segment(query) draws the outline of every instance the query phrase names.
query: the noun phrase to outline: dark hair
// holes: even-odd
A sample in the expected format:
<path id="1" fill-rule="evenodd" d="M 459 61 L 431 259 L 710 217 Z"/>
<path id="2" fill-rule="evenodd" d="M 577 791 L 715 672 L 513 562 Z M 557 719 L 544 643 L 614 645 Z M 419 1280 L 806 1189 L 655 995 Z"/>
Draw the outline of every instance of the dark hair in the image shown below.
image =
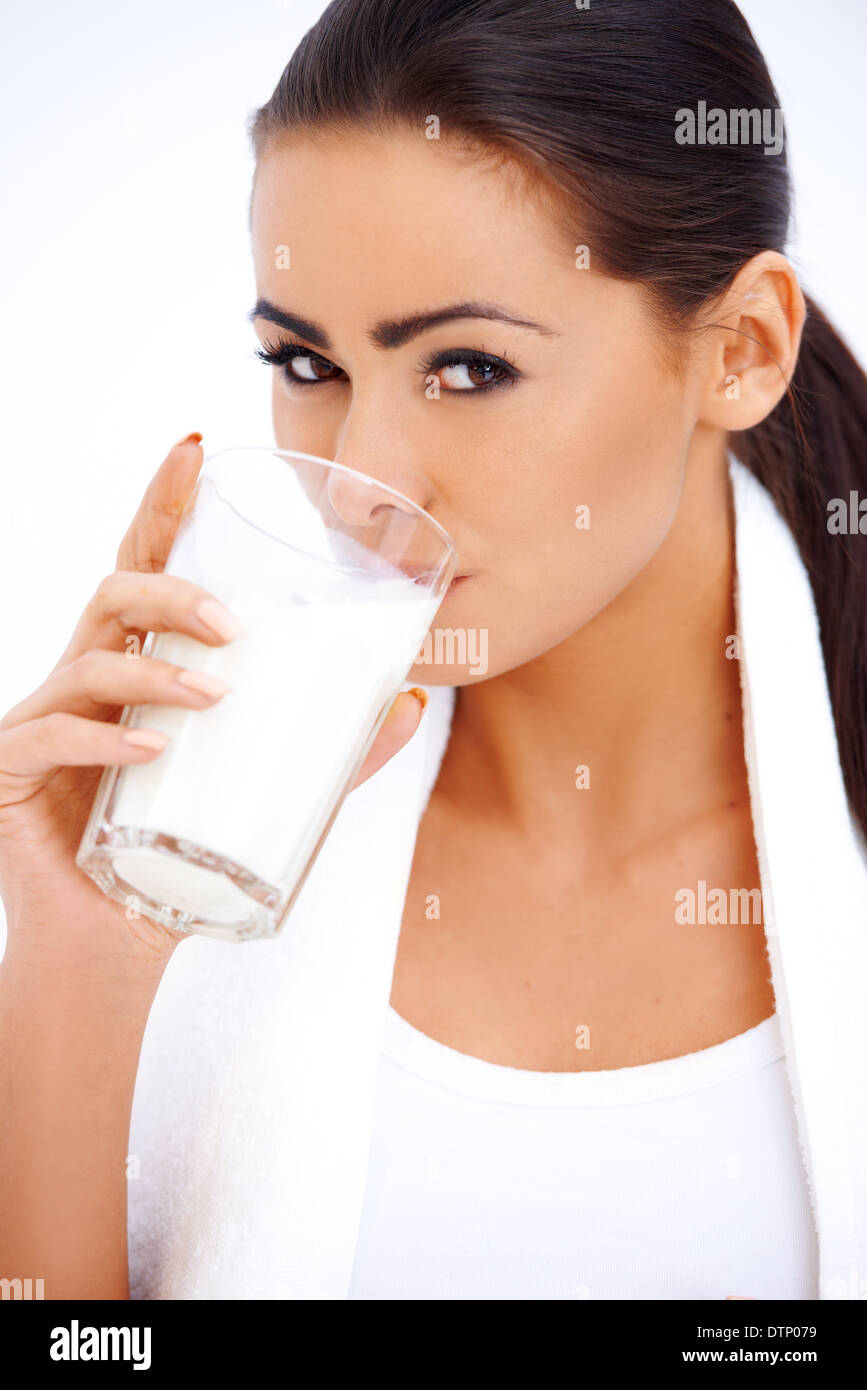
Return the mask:
<path id="1" fill-rule="evenodd" d="M 700 308 L 722 292 L 749 259 L 767 248 L 783 251 L 788 235 L 791 194 L 785 151 L 767 155 L 763 143 L 681 144 L 675 140 L 675 115 L 701 102 L 726 110 L 779 111 L 780 101 L 749 27 L 732 0 L 696 6 L 686 0 L 595 0 L 584 10 L 569 0 L 334 0 L 298 45 L 268 102 L 251 117 L 249 129 L 257 159 L 268 145 L 310 128 L 380 129 L 409 124 L 422 132 L 430 115 L 437 115 L 444 135 L 523 170 L 579 228 L 597 266 L 609 274 L 641 283 L 671 327 L 690 328 Z M 811 299 L 794 376 L 785 394 L 768 417 L 750 430 L 730 434 L 731 449 L 768 489 L 796 539 L 814 591 L 844 779 L 853 811 L 867 835 L 867 586 L 856 540 L 828 533 L 828 502 L 860 488 L 867 494 L 867 379 L 854 357 Z"/>

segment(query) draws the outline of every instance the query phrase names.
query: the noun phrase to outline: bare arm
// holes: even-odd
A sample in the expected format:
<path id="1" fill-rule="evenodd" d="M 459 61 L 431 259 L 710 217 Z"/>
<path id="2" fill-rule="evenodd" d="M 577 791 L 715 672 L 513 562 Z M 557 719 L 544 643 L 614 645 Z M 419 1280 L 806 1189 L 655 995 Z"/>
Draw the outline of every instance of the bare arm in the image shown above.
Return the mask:
<path id="1" fill-rule="evenodd" d="M 43 1279 L 46 1299 L 128 1299 L 126 1158 L 131 1108 L 139 1053 L 148 1013 L 160 974 L 131 963 L 123 972 L 101 960 L 56 969 L 6 958 L 0 970 L 0 1277 Z"/>

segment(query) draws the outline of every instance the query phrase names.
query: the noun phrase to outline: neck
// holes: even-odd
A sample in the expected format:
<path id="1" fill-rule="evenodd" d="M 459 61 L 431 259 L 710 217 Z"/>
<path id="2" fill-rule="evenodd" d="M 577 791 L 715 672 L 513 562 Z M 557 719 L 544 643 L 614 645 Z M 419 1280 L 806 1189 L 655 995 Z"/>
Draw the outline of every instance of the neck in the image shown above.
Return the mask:
<path id="1" fill-rule="evenodd" d="M 667 537 L 649 564 L 610 605 L 564 642 L 516 670 L 459 690 L 441 784 L 443 794 L 491 817 L 513 823 L 533 846 L 562 840 L 564 829 L 590 863 L 598 855 L 618 855 L 676 833 L 680 827 L 746 796 L 741 719 L 739 661 L 726 656 L 735 630 L 733 520 L 724 437 L 693 441 L 680 505 Z M 589 784 L 579 790 L 576 778 Z"/>

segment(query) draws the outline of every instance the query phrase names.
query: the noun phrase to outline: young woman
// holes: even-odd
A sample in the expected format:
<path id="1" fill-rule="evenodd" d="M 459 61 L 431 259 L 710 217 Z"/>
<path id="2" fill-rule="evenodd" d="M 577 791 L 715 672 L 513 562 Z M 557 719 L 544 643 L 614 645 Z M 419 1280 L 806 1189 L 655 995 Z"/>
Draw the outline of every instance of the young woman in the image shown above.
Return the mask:
<path id="1" fill-rule="evenodd" d="M 837 501 L 867 490 L 867 381 L 785 259 L 790 192 L 775 89 L 746 23 L 729 0 L 699 12 L 682 0 L 602 0 L 585 9 L 554 0 L 335 0 L 302 42 L 251 127 L 257 162 L 251 209 L 260 353 L 272 368 L 276 443 L 339 461 L 394 486 L 441 521 L 457 544 L 460 570 L 436 621 L 458 644 L 412 670 L 431 705 L 401 694 L 280 939 L 239 950 L 128 918 L 73 865 L 101 766 L 159 758 L 116 726 L 123 705 L 153 700 L 205 709 L 216 697 L 164 662 L 123 658 L 128 633 L 173 629 L 219 644 L 233 632 L 205 592 L 160 570 L 202 458 L 199 434 L 174 446 L 156 474 L 117 556 L 47 681 L 0 722 L 0 873 L 10 932 L 2 972 L 2 1269 L 44 1275 L 47 1297 L 626 1298 L 863 1297 L 867 1290 L 863 1104 L 867 1059 L 857 1008 L 867 982 L 867 605 L 862 530 L 832 525 Z"/>

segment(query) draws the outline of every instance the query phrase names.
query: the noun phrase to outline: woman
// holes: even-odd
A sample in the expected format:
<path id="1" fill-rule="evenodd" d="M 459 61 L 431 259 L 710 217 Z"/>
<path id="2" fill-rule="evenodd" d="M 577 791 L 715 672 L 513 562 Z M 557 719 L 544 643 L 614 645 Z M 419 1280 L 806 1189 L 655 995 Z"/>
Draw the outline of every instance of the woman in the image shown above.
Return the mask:
<path id="1" fill-rule="evenodd" d="M 72 862 L 102 765 L 158 758 L 159 748 L 131 747 L 115 724 L 123 704 L 154 700 L 205 708 L 217 695 L 176 684 L 174 667 L 121 658 L 129 631 L 176 629 L 215 643 L 233 636 L 202 590 L 159 572 L 202 458 L 197 434 L 174 448 L 157 473 L 117 557 L 47 682 L 1 721 L 2 882 L 10 929 L 3 975 L 5 1265 L 45 1270 L 47 1297 L 130 1297 L 124 1201 L 130 1188 L 132 1297 L 571 1298 L 857 1297 L 867 1291 L 863 1100 L 867 1062 L 856 1011 L 866 981 L 867 621 L 860 532 L 829 527 L 831 504 L 866 486 L 867 382 L 785 259 L 790 197 L 776 93 L 745 21 L 727 0 L 698 15 L 680 0 L 571 7 L 556 0 L 336 0 L 304 39 L 251 127 L 257 162 L 251 209 L 260 354 L 272 367 L 277 445 L 337 459 L 396 487 L 439 519 L 457 543 L 460 573 L 436 619 L 453 643 L 412 669 L 432 697 L 418 736 L 419 701 L 402 694 L 347 802 L 281 939 L 240 951 L 123 916 Z"/>

